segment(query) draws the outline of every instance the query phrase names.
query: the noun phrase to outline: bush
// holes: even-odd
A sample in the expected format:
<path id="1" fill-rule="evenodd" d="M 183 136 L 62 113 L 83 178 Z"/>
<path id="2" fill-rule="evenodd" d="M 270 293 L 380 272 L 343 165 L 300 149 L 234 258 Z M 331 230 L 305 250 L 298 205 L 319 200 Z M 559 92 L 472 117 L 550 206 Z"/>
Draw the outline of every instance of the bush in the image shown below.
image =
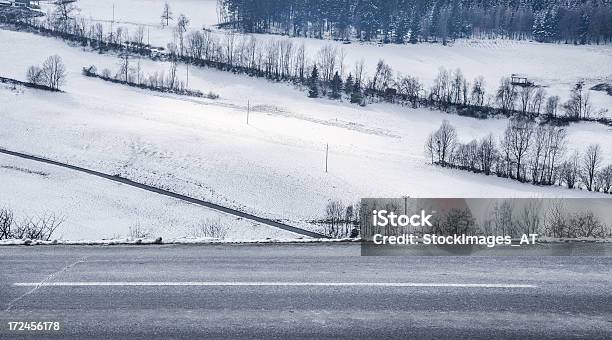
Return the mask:
<path id="1" fill-rule="evenodd" d="M 212 238 L 221 239 L 225 239 L 227 235 L 229 228 L 227 225 L 223 224 L 219 218 L 215 219 L 207 219 L 202 221 L 198 224 L 194 226 L 191 232 L 191 236 L 198 238 L 208 237 Z"/>
<path id="2" fill-rule="evenodd" d="M 8 209 L 2 208 L 4 209 L 0 209 L 0 240 L 12 238 L 13 229 L 14 225 L 14 215 L 12 211 Z"/>
<path id="3" fill-rule="evenodd" d="M 45 83 L 43 71 L 39 66 L 30 66 L 27 71 L 26 77 L 28 82 L 35 85 L 42 85 Z"/>
<path id="4" fill-rule="evenodd" d="M 145 228 L 139 223 L 137 223 L 129 227 L 129 237 L 133 239 L 142 239 L 147 238 L 151 236 L 151 232 Z"/>
<path id="5" fill-rule="evenodd" d="M 0 209 L 0 239 L 28 239 L 49 241 L 57 229 L 64 223 L 65 219 L 64 217 L 53 213 L 46 213 L 37 217 L 26 217 L 19 225 L 14 218 L 14 214 L 11 210 L 4 208 L 6 209 Z"/>
<path id="6" fill-rule="evenodd" d="M 211 99 L 218 99 L 219 97 L 219 95 L 211 91 L 207 93 L 206 98 Z"/>

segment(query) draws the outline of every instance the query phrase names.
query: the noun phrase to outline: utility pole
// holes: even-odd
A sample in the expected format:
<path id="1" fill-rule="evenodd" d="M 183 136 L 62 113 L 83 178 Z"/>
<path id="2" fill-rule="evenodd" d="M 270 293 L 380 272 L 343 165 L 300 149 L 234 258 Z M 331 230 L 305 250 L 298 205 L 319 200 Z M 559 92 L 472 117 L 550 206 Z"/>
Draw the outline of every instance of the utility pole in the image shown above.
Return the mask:
<path id="1" fill-rule="evenodd" d="M 328 173 L 328 163 L 329 149 L 329 145 L 327 142 L 326 147 L 326 153 L 325 168 L 325 172 Z"/>
<path id="2" fill-rule="evenodd" d="M 250 101 L 247 101 L 247 116 L 246 121 L 248 126 L 249 125 L 249 121 L 250 109 Z"/>
<path id="3" fill-rule="evenodd" d="M 113 37 L 114 25 L 115 7 L 114 2 L 112 5 L 112 17 L 111 24 L 110 35 L 111 45 L 113 42 Z"/>

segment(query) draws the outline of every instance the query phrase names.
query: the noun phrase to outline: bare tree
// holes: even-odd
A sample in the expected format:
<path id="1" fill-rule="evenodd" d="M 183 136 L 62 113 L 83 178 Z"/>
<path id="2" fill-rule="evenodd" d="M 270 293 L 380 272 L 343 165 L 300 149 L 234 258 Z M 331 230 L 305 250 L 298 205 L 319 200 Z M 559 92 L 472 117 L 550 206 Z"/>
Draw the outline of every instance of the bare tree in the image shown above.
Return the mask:
<path id="1" fill-rule="evenodd" d="M 584 89 L 585 83 L 582 81 L 576 84 L 572 90 L 570 99 L 566 102 L 563 106 L 566 112 L 567 117 L 575 119 L 580 119 L 587 118 L 591 115 L 592 111 L 592 107 L 589 94 Z"/>
<path id="2" fill-rule="evenodd" d="M 567 133 L 565 129 L 554 127 L 549 127 L 547 130 L 547 139 L 543 162 L 544 169 L 543 173 L 543 177 L 539 182 L 551 185 L 551 184 L 555 183 L 559 166 L 558 164 L 566 150 L 566 139 Z"/>
<path id="3" fill-rule="evenodd" d="M 538 116 L 541 114 L 542 106 L 546 97 L 546 92 L 543 88 L 539 87 L 538 87 L 534 95 L 530 106 L 529 111 L 536 116 Z"/>
<path id="4" fill-rule="evenodd" d="M 0 240 L 4 239 L 8 239 L 12 238 L 13 234 L 13 230 L 15 222 L 14 219 L 14 215 L 12 211 L 6 208 L 0 208 Z"/>
<path id="5" fill-rule="evenodd" d="M 529 149 L 534 128 L 533 127 L 534 124 L 530 121 L 525 119 L 518 119 L 511 119 L 505 132 L 504 138 L 504 142 L 507 146 L 512 157 L 516 165 L 516 179 L 523 182 L 523 175 L 522 177 L 524 159 Z"/>
<path id="6" fill-rule="evenodd" d="M 600 171 L 597 177 L 597 186 L 602 192 L 607 193 L 612 193 L 612 165 L 608 165 Z"/>
<path id="7" fill-rule="evenodd" d="M 502 78 L 500 85 L 498 89 L 496 97 L 499 104 L 500 109 L 505 113 L 509 113 L 514 110 L 517 93 L 516 89 L 509 78 Z"/>
<path id="8" fill-rule="evenodd" d="M 457 140 L 457 136 L 456 129 L 445 119 L 438 130 L 430 135 L 425 150 L 427 155 L 433 159 L 439 164 L 443 166 L 447 165 L 450 158 L 454 151 Z"/>
<path id="9" fill-rule="evenodd" d="M 411 103 L 413 108 L 417 108 L 419 103 L 420 94 L 423 89 L 423 86 L 417 78 L 409 76 L 399 77 L 396 83 L 398 89 L 398 93 L 406 97 Z"/>
<path id="10" fill-rule="evenodd" d="M 346 212 L 343 204 L 341 201 L 333 200 L 328 203 L 326 207 L 325 216 L 326 228 L 325 233 L 329 236 L 335 238 L 349 236 L 347 235 L 343 235 L 343 218 Z"/>
<path id="11" fill-rule="evenodd" d="M 535 129 L 533 136 L 533 141 L 532 145 L 530 158 L 531 178 L 533 184 L 537 184 L 541 182 L 545 166 L 545 159 L 547 154 L 549 138 L 548 137 L 548 128 L 542 125 L 538 125 Z"/>
<path id="12" fill-rule="evenodd" d="M 481 76 L 475 79 L 472 87 L 471 96 L 472 104 L 478 106 L 483 106 L 484 102 L 485 94 L 485 89 L 484 78 Z"/>
<path id="13" fill-rule="evenodd" d="M 172 20 L 173 20 L 173 14 L 170 7 L 168 3 L 166 2 L 164 5 L 161 17 L 162 21 L 162 26 L 169 26 L 169 21 Z"/>
<path id="14" fill-rule="evenodd" d="M 566 235 L 568 226 L 566 214 L 566 208 L 564 205 L 564 201 L 559 199 L 558 202 L 551 204 L 546 214 L 546 219 L 545 230 L 548 235 L 552 237 L 563 237 Z"/>
<path id="15" fill-rule="evenodd" d="M 123 78 L 123 79 L 127 84 L 129 81 L 130 58 L 129 53 L 123 53 L 119 55 L 120 60 L 119 65 L 119 77 Z"/>
<path id="16" fill-rule="evenodd" d="M 487 136 L 482 138 L 478 146 L 478 157 L 480 164 L 480 168 L 487 176 L 491 173 L 494 163 L 498 156 L 498 153 L 492 133 Z"/>
<path id="17" fill-rule="evenodd" d="M 519 100 L 521 106 L 520 107 L 521 113 L 526 116 L 531 102 L 534 91 L 534 88 L 531 86 L 524 86 L 519 92 L 518 94 Z"/>
<path id="18" fill-rule="evenodd" d="M 555 118 L 557 117 L 557 113 L 560 99 L 558 96 L 553 96 L 549 97 L 546 103 L 546 112 L 547 116 Z"/>
<path id="19" fill-rule="evenodd" d="M 576 150 L 561 166 L 561 173 L 562 181 L 566 184 L 567 188 L 572 189 L 577 185 L 578 177 L 580 172 L 579 165 L 579 154 Z"/>
<path id="20" fill-rule="evenodd" d="M 177 59 L 173 57 L 170 61 L 170 68 L 167 76 L 166 85 L 169 89 L 174 89 L 177 85 L 177 79 L 176 75 L 177 69 Z"/>
<path id="21" fill-rule="evenodd" d="M 55 29 L 61 32 L 67 32 L 71 22 L 74 20 L 73 12 L 77 9 L 73 1 L 58 0 L 54 2 L 55 9 L 52 14 L 52 20 L 54 21 Z"/>
<path id="22" fill-rule="evenodd" d="M 518 236 L 524 234 L 539 233 L 542 227 L 542 219 L 540 216 L 540 212 L 542 211 L 542 207 L 543 203 L 541 199 L 528 199 L 525 203 L 519 213 L 518 220 L 519 234 L 514 236 Z"/>
<path id="23" fill-rule="evenodd" d="M 41 85 L 45 82 L 43 70 L 38 66 L 30 66 L 27 71 L 26 77 L 28 82 L 29 82 L 36 85 Z"/>
<path id="24" fill-rule="evenodd" d="M 137 49 L 140 50 L 143 48 L 144 44 L 144 35 L 145 29 L 142 25 L 137 28 L 133 38 L 134 43 L 137 45 Z"/>
<path id="25" fill-rule="evenodd" d="M 337 58 L 337 48 L 331 45 L 326 45 L 318 51 L 318 57 L 317 62 L 320 72 L 322 81 L 327 84 L 332 78 L 336 70 Z"/>
<path id="26" fill-rule="evenodd" d="M 461 69 L 457 68 L 453 73 L 452 75 L 451 88 L 451 101 L 456 104 L 458 104 L 461 102 L 462 94 L 462 87 L 464 79 Z"/>
<path id="27" fill-rule="evenodd" d="M 573 214 L 569 219 L 567 224 L 568 228 L 566 237 L 575 238 L 583 237 L 596 238 L 602 238 L 607 236 L 607 232 L 605 226 L 592 211 L 588 210 L 587 211 L 583 211 Z"/>
<path id="28" fill-rule="evenodd" d="M 369 88 L 375 91 L 383 91 L 389 86 L 392 79 L 392 72 L 391 67 L 387 64 L 381 58 L 377 64 L 374 76 L 372 78 Z"/>
<path id="29" fill-rule="evenodd" d="M 96 23 L 96 24 L 94 27 L 94 32 L 93 32 L 96 42 L 97 40 L 98 46 L 101 51 L 103 46 L 104 40 L 104 28 L 102 24 L 100 23 Z"/>
<path id="30" fill-rule="evenodd" d="M 582 169 L 581 174 L 583 178 L 583 183 L 585 184 L 588 191 L 593 191 L 594 187 L 594 181 L 597 176 L 602 159 L 601 158 L 601 147 L 597 144 L 590 144 L 587 148 L 582 160 Z"/>
<path id="31" fill-rule="evenodd" d="M 365 79 L 364 70 L 364 66 L 365 62 L 363 58 L 358 61 L 355 62 L 354 69 L 355 79 L 355 83 L 359 85 L 363 85 L 364 77 Z"/>
<path id="32" fill-rule="evenodd" d="M 444 68 L 440 68 L 438 74 L 434 80 L 434 83 L 430 91 L 431 99 L 434 101 L 436 101 L 443 106 L 448 105 L 451 101 L 451 94 L 450 75 L 449 71 Z"/>
<path id="33" fill-rule="evenodd" d="M 66 70 L 65 66 L 62 61 L 61 57 L 57 55 L 49 56 L 42 65 L 42 69 L 45 81 L 47 86 L 58 91 L 65 82 L 66 78 Z"/>
<path id="34" fill-rule="evenodd" d="M 179 56 L 183 56 L 184 51 L 184 47 L 185 35 L 188 29 L 189 24 L 190 22 L 188 18 L 183 14 L 180 14 L 177 20 L 176 32 L 179 38 Z"/>

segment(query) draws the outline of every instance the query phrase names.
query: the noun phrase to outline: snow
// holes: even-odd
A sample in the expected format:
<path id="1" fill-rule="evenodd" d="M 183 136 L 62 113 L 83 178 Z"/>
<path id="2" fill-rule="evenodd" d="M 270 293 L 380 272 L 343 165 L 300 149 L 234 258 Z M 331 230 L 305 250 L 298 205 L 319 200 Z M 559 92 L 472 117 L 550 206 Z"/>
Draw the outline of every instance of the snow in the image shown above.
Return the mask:
<path id="1" fill-rule="evenodd" d="M 360 242 L 362 239 L 334 239 L 296 238 L 236 239 L 193 238 L 177 238 L 165 239 L 161 238 L 153 239 L 142 239 L 125 238 L 121 239 L 64 240 L 58 239 L 54 239 L 50 241 L 33 240 L 27 239 L 23 240 L 19 239 L 0 240 L 0 246 L 21 246 L 25 245 L 29 246 L 42 245 L 88 245 L 105 246 L 128 245 L 203 245 L 226 244 L 276 244 L 281 243 L 285 244 L 290 243 L 296 244 L 311 243 L 337 243 Z"/>
<path id="2" fill-rule="evenodd" d="M 460 68 L 469 81 L 479 76 L 484 76 L 488 93 L 493 93 L 499 84 L 500 79 L 515 73 L 524 74 L 537 84 L 545 87 L 549 95 L 557 95 L 566 100 L 573 85 L 580 80 L 585 81 L 588 88 L 603 82 L 612 82 L 612 46 L 579 46 L 495 39 L 491 40 L 458 40 L 450 46 L 435 44 L 398 45 L 394 44 L 383 45 L 355 42 L 349 45 L 344 45 L 340 42 L 302 38 L 291 38 L 297 44 L 304 43 L 309 57 L 314 58 L 321 47 L 330 44 L 346 50 L 346 73 L 352 71 L 355 62 L 363 58 L 367 70 L 371 75 L 378 60 L 382 58 L 396 71 L 404 74 L 416 76 L 429 87 L 441 67 L 453 70 Z M 131 0 L 115 3 L 115 20 L 114 27 L 123 26 L 132 32 L 140 25 L 145 25 L 152 44 L 165 47 L 168 43 L 174 41 L 173 24 L 168 27 L 162 27 L 160 17 L 165 0 Z M 216 0 L 168 0 L 175 17 L 182 13 L 190 19 L 192 29 L 211 28 L 220 37 L 226 32 L 213 29 L 218 22 Z M 113 15 L 113 2 L 98 0 L 79 0 L 80 15 L 91 20 L 100 20 L 105 26 L 105 30 L 109 31 Z M 603 92 L 589 91 L 594 108 L 612 110 L 612 97 Z M 257 38 L 261 41 L 272 39 L 285 39 L 286 37 L 257 34 Z M 608 117 L 612 117 L 612 112 L 607 112 Z"/>
<path id="3" fill-rule="evenodd" d="M 13 210 L 17 222 L 29 216 L 34 217 L 49 213 L 65 217 L 65 221 L 58 229 L 53 238 L 60 240 L 99 240 L 105 238 L 124 239 L 120 242 L 137 242 L 137 239 L 130 239 L 129 228 L 138 225 L 147 230 L 153 239 L 144 243 L 151 242 L 158 237 L 167 238 L 190 237 L 198 223 L 205 220 L 218 221 L 228 227 L 226 240 L 240 241 L 269 238 L 282 239 L 294 239 L 302 236 L 296 234 L 210 210 L 169 198 L 111 182 L 95 177 L 52 166 L 19 159 L 8 155 L 0 154 L 0 182 L 2 186 L 2 195 L 0 195 L 0 207 L 5 207 Z"/>
<path id="4" fill-rule="evenodd" d="M 220 93 L 220 100 L 189 98 L 150 92 L 81 76 L 81 68 L 89 64 L 118 70 L 118 58 L 69 46 L 61 40 L 23 33 L 0 30 L 0 42 L 13 47 L 0 53 L 0 74 L 23 80 L 28 66 L 42 62 L 50 53 L 63 57 L 69 73 L 65 93 L 53 93 L 32 89 L 0 87 L 0 147 L 33 154 L 125 177 L 296 225 L 316 229 L 307 222 L 322 217 L 326 203 L 333 198 L 352 204 L 362 197 L 440 197 L 610 197 L 576 190 L 534 186 L 497 178 L 434 167 L 427 164 L 423 151 L 424 139 L 446 119 L 456 126 L 462 141 L 493 133 L 500 136 L 507 123 L 505 119 L 480 120 L 423 109 L 414 110 L 391 104 L 370 105 L 364 108 L 326 99 L 312 100 L 291 86 L 209 69 L 190 68 L 190 88 Z M 184 236 L 190 225 L 214 213 L 100 180 L 1 155 L 0 164 L 49 173 L 47 177 L 0 167 L 0 183 L 10 195 L 0 195 L 0 203 L 25 214 L 34 214 L 42 210 L 59 211 L 71 221 L 62 232 L 63 239 L 102 239 L 125 234 L 128 227 L 138 222 L 156 231 L 156 236 L 176 238 Z M 612 162 L 610 128 L 596 123 L 579 123 L 568 127 L 570 145 L 582 150 L 590 143 L 601 143 L 607 162 Z M 223 220 L 233 225 L 231 239 L 296 238 L 281 232 L 246 222 Z M 142 60 L 141 67 L 145 73 L 168 68 L 165 64 Z M 330 144 L 330 172 L 324 173 L 326 143 Z M 252 106 L 250 125 L 245 124 L 247 99 Z M 184 79 L 185 67 L 181 64 L 178 75 Z"/>

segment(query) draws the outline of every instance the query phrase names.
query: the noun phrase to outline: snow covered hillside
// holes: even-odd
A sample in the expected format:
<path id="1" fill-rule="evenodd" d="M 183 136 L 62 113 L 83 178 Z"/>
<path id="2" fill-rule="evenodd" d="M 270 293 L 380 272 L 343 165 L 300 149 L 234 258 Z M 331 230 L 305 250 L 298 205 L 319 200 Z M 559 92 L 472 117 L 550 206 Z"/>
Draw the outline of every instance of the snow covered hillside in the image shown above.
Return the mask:
<path id="1" fill-rule="evenodd" d="M 283 239 L 294 239 L 301 236 L 289 232 L 247 221 L 175 200 L 86 175 L 5 155 L 0 155 L 0 181 L 3 193 L 0 197 L 0 206 L 12 209 L 16 219 L 33 218 L 46 214 L 53 214 L 66 219 L 58 229 L 55 238 L 73 240 L 87 239 L 94 240 L 105 239 L 133 238 L 135 232 L 148 237 L 170 239 L 179 237 L 202 238 L 200 223 L 210 221 L 227 226 L 225 240 L 261 240 L 266 238 Z"/>
<path id="2" fill-rule="evenodd" d="M 582 80 L 589 87 L 604 82 L 612 82 L 612 46 L 580 46 L 547 44 L 525 41 L 493 40 L 460 40 L 448 47 L 437 44 L 397 45 L 383 45 L 354 43 L 347 46 L 335 41 L 298 38 L 292 38 L 295 44 L 305 43 L 308 56 L 315 58 L 322 47 L 329 44 L 345 50 L 346 73 L 351 72 L 355 62 L 363 59 L 367 70 L 372 74 L 378 60 L 382 58 L 397 72 L 418 77 L 427 87 L 431 85 L 441 66 L 452 70 L 460 67 L 469 81 L 481 75 L 485 78 L 487 90 L 492 93 L 496 90 L 502 77 L 508 77 L 514 73 L 524 74 L 537 84 L 545 87 L 549 95 L 558 95 L 564 102 L 569 96 L 569 92 L 573 85 Z M 174 34 L 174 24 L 170 21 L 170 27 L 162 27 L 160 17 L 165 0 L 134 0 L 118 2 L 95 0 L 79 0 L 80 16 L 103 24 L 106 31 L 110 30 L 114 7 L 115 29 L 121 25 L 133 33 L 141 24 L 146 27 L 148 40 L 154 45 L 164 47 L 170 42 L 176 41 Z M 203 28 L 212 29 L 221 40 L 226 32 L 217 30 L 212 27 L 218 23 L 216 0 L 168 0 L 175 18 L 182 13 L 190 19 L 190 29 L 198 30 Z M 612 117 L 612 97 L 603 92 L 589 91 L 595 109 L 609 109 L 608 116 Z M 286 39 L 279 36 L 255 35 L 263 43 L 270 39 Z"/>
<path id="3" fill-rule="evenodd" d="M 556 187 L 539 187 L 496 178 L 433 167 L 427 164 L 422 148 L 427 135 L 446 119 L 456 126 L 464 140 L 483 136 L 491 132 L 500 135 L 508 121 L 504 119 L 477 120 L 424 109 L 412 110 L 395 105 L 381 104 L 362 107 L 325 99 L 312 100 L 290 86 L 213 70 L 190 68 L 190 88 L 218 93 L 222 98 L 216 100 L 182 97 L 140 90 L 81 76 L 81 68 L 92 64 L 117 70 L 119 59 L 111 55 L 104 55 L 69 46 L 60 40 L 30 34 L 0 30 L 0 41 L 11 48 L 0 54 L 0 73 L 4 76 L 24 80 L 27 66 L 40 63 L 49 54 L 60 54 L 67 67 L 68 75 L 65 93 L 53 93 L 31 89 L 0 87 L 0 147 L 38 155 L 121 176 L 299 225 L 321 217 L 328 199 L 340 199 L 349 204 L 361 197 L 436 196 L 499 197 L 582 197 L 596 194 Z M 67 230 L 65 236 L 72 239 L 85 237 L 80 228 L 86 215 L 69 208 L 78 198 L 66 198 L 75 186 L 83 196 L 83 182 L 93 180 L 78 176 L 73 185 L 62 187 L 62 195 L 53 190 L 60 184 L 37 177 L 33 180 L 49 184 L 48 190 L 40 191 L 35 185 L 12 186 L 22 199 L 14 200 L 3 196 L 1 204 L 16 204 L 18 209 L 33 209 L 40 203 L 28 204 L 32 196 L 41 195 L 40 201 L 69 200 L 54 207 L 80 222 Z M 600 143 L 608 161 L 612 143 L 610 128 L 597 124 L 579 123 L 568 127 L 569 144 L 581 150 L 589 143 Z M 171 218 L 192 220 L 204 212 L 191 207 L 177 207 Z M 167 69 L 168 65 L 143 59 L 139 65 L 145 73 Z M 155 207 L 166 204 L 162 198 L 149 198 L 155 202 L 139 208 L 158 212 Z M 329 173 L 325 173 L 325 146 L 328 142 L 330 147 Z M 1 180 L 6 182 L 18 176 L 12 171 L 3 170 Z M 188 223 L 159 219 L 156 225 L 183 225 Z M 108 237 L 121 232 L 118 225 L 102 232 Z M 247 99 L 251 104 L 250 126 L 245 123 Z M 143 203 L 140 192 L 127 205 Z M 124 195 L 112 192 L 115 184 L 104 184 L 109 195 Z M 96 230 L 114 222 L 101 219 Z M 185 79 L 186 68 L 181 64 L 178 77 Z M 12 164 L 15 160 L 3 156 L 2 165 Z M 159 214 L 151 214 L 149 220 L 158 220 Z M 85 201 L 96 202 L 90 195 Z M 97 211 L 108 209 L 102 204 Z"/>

